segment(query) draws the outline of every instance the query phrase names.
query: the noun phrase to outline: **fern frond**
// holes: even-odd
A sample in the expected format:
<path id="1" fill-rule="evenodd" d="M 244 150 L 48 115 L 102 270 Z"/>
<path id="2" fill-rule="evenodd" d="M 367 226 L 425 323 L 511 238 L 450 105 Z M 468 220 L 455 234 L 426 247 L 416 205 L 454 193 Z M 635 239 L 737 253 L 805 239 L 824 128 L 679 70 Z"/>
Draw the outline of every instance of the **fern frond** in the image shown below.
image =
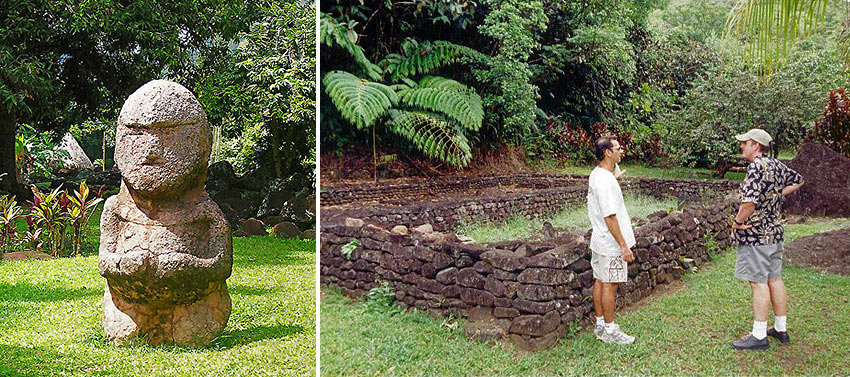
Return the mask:
<path id="1" fill-rule="evenodd" d="M 331 16 L 322 12 L 320 22 L 320 39 L 321 43 L 329 47 L 339 46 L 348 52 L 369 78 L 376 81 L 381 80 L 382 74 L 382 69 L 373 63 L 366 57 L 362 46 L 357 45 L 357 33 L 346 25 L 339 23 Z"/>
<path id="2" fill-rule="evenodd" d="M 425 111 L 409 111 L 392 109 L 388 111 L 390 117 L 387 124 L 391 130 L 412 141 L 415 146 L 427 156 L 446 162 L 459 168 L 467 166 L 472 157 L 471 150 L 469 143 L 462 130 L 455 126 L 453 122 L 438 114 Z"/>
<path id="3" fill-rule="evenodd" d="M 398 95 L 389 87 L 383 84 L 367 81 L 345 71 L 331 71 L 324 76 L 322 81 L 324 89 L 336 107 L 345 118 L 359 129 L 369 127 L 391 107 L 399 102 Z"/>
<path id="4" fill-rule="evenodd" d="M 820 20 L 825 19 L 827 7 L 832 0 L 739 0 L 727 16 L 726 31 L 727 36 L 734 35 L 744 39 L 749 45 L 746 58 L 752 66 L 758 69 L 760 74 L 765 75 L 775 72 L 788 55 L 793 43 L 799 39 L 808 37 L 814 33 Z"/>
<path id="5" fill-rule="evenodd" d="M 421 79 L 418 84 L 408 89 L 397 90 L 401 100 L 406 105 L 444 114 L 459 123 L 466 129 L 476 131 L 480 128 L 483 120 L 483 102 L 479 95 L 472 89 L 461 83 L 447 78 L 436 76 L 426 76 Z"/>
<path id="6" fill-rule="evenodd" d="M 440 67 L 459 62 L 465 59 L 470 59 L 478 61 L 486 61 L 487 56 L 469 47 L 455 44 L 445 41 L 424 41 L 420 42 L 408 37 L 402 44 L 402 54 L 389 54 L 377 64 L 384 69 L 384 73 L 390 74 L 390 79 L 394 81 L 406 77 L 429 73 Z"/>

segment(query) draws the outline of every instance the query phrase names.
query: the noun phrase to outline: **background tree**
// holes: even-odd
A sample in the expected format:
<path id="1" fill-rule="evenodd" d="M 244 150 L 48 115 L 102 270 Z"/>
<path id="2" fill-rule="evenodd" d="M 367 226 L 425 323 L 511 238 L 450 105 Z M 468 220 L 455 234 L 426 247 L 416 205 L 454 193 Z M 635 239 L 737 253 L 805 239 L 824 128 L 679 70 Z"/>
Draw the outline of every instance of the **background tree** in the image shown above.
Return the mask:
<path id="1" fill-rule="evenodd" d="M 12 145 L 17 123 L 29 123 L 41 129 L 66 129 L 104 112 L 117 111 L 123 101 L 132 91 L 153 78 L 173 78 L 192 88 L 196 77 L 195 54 L 204 49 L 214 36 L 231 37 L 252 14 L 250 7 L 225 0 L 183 0 L 163 2 L 148 0 L 125 3 L 103 0 L 80 2 L 60 0 L 41 0 L 31 1 L 9 0 L 0 11 L 0 98 L 3 104 L 0 114 L 0 167 L 6 174 L 0 184 L 6 191 L 19 191 L 15 179 L 13 157 L 6 146 Z"/>

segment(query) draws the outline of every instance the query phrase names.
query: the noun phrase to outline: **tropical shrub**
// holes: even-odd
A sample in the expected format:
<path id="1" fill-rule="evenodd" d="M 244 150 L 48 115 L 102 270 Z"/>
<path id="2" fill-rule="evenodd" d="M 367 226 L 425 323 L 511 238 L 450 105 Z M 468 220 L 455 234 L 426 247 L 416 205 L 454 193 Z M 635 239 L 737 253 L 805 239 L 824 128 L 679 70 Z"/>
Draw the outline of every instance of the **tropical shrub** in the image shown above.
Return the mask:
<path id="1" fill-rule="evenodd" d="M 36 186 L 30 186 L 34 196 L 33 201 L 28 201 L 31 207 L 28 213 L 17 204 L 14 197 L 4 196 L 0 197 L 0 252 L 7 252 L 22 249 L 32 251 L 40 251 L 44 245 L 53 257 L 65 255 L 77 256 L 81 254 L 88 232 L 87 225 L 93 215 L 98 204 L 104 200 L 100 198 L 102 188 L 93 193 L 85 183 L 81 183 L 71 196 L 58 188 L 48 193 L 41 192 Z M 19 218 L 25 218 L 27 226 L 26 231 L 19 231 L 14 223 Z M 69 252 L 62 251 L 70 248 Z"/>
<path id="2" fill-rule="evenodd" d="M 389 54 L 376 65 L 364 58 L 362 48 L 351 42 L 348 31 L 331 17 L 323 14 L 322 42 L 334 46 L 340 46 L 350 53 L 361 68 L 359 72 L 367 78 L 342 70 L 330 71 L 322 77 L 323 89 L 343 118 L 360 130 L 373 127 L 381 121 L 391 130 L 407 139 L 426 156 L 446 162 L 457 167 L 466 166 L 472 157 L 470 145 L 465 133 L 480 129 L 484 113 L 481 98 L 474 90 L 463 84 L 450 78 L 426 75 L 442 66 L 463 60 L 481 58 L 480 54 L 471 49 L 443 41 L 421 42 L 410 39 L 402 43 L 402 54 Z M 391 80 L 389 85 L 375 79 L 386 75 Z"/>
<path id="3" fill-rule="evenodd" d="M 72 244 L 73 255 L 79 256 L 84 241 L 88 233 L 88 229 L 87 225 L 94 213 L 94 208 L 104 200 L 92 194 L 86 183 L 81 182 L 77 190 L 74 191 L 72 196 L 66 196 L 71 203 L 66 208 L 69 224 L 72 231 L 71 246 Z"/>
<path id="4" fill-rule="evenodd" d="M 51 133 L 37 131 L 31 125 L 20 125 L 15 144 L 15 158 L 18 171 L 21 175 L 18 182 L 30 182 L 35 179 L 42 178 L 50 178 L 54 177 L 52 172 L 54 167 L 62 167 L 62 157 L 68 157 L 67 151 L 55 150 L 56 144 Z"/>
<path id="5" fill-rule="evenodd" d="M 629 151 L 632 147 L 632 133 L 621 128 L 611 127 L 603 122 L 595 122 L 588 130 L 578 125 L 549 118 L 547 121 L 546 130 L 553 147 L 552 157 L 556 159 L 571 162 L 590 162 L 595 161 L 594 149 L 596 141 L 599 137 L 608 135 L 614 136 L 621 145 Z M 627 152 L 626 159 L 631 155 Z"/>
<path id="6" fill-rule="evenodd" d="M 844 87 L 839 89 L 830 91 L 828 101 L 822 117 L 814 122 L 814 128 L 807 134 L 806 139 L 810 141 L 824 143 L 835 151 L 844 155 L 850 158 L 850 104 Z"/>
<path id="7" fill-rule="evenodd" d="M 488 113 L 488 123 L 496 125 L 501 131 L 503 140 L 518 142 L 533 129 L 537 115 L 538 86 L 532 84 L 533 72 L 528 62 L 533 51 L 540 47 L 540 33 L 545 30 L 548 22 L 542 1 L 497 0 L 489 2 L 491 9 L 479 31 L 494 40 L 499 47 L 496 55 L 492 57 L 488 68 L 475 71 L 478 81 L 491 84 L 495 88 L 484 97 L 488 108 L 495 108 L 496 112 Z"/>
<path id="8" fill-rule="evenodd" d="M 14 223 L 16 219 L 21 217 L 22 214 L 21 207 L 16 204 L 14 196 L 0 196 L 0 253 L 12 251 L 16 246 L 16 228 Z"/>

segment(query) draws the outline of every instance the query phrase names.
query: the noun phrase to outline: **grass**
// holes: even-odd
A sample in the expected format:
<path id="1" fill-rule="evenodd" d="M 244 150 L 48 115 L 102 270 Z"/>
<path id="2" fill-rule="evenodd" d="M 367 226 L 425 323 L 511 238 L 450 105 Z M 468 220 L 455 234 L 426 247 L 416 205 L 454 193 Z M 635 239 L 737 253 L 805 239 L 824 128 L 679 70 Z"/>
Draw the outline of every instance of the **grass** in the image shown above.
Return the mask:
<path id="1" fill-rule="evenodd" d="M 780 347 L 773 341 L 770 350 L 755 352 L 734 351 L 728 343 L 750 330 L 752 319 L 749 286 L 733 277 L 735 251 L 727 250 L 698 272 L 684 275 L 681 289 L 668 294 L 651 298 L 642 306 L 620 313 L 618 320 L 624 330 L 637 337 L 636 343 L 625 347 L 602 344 L 596 340 L 588 329 L 580 329 L 554 348 L 527 354 L 519 354 L 509 345 L 471 341 L 463 335 L 459 320 L 448 318 L 435 319 L 419 311 L 392 314 L 367 310 L 363 303 L 354 303 L 334 289 L 323 287 L 321 309 L 321 374 L 329 376 L 354 375 L 711 375 L 849 375 L 850 371 L 846 358 L 850 351 L 850 279 L 843 276 L 820 273 L 811 268 L 785 266 L 783 273 L 789 294 L 789 329 L 793 343 Z M 825 231 L 850 225 L 848 219 L 822 222 L 815 224 L 787 225 L 789 240 L 817 231 Z"/>
<path id="2" fill-rule="evenodd" d="M 234 238 L 234 268 L 228 282 L 233 308 L 227 327 L 210 347 L 198 349 L 138 344 L 124 347 L 114 346 L 104 338 L 101 325 L 102 301 L 105 280 L 98 275 L 97 255 L 42 261 L 0 261 L 0 376 L 234 376 L 311 376 L 315 374 L 315 241 L 303 241 L 270 237 Z M 99 219 L 97 215 L 92 218 L 93 240 L 97 240 L 97 223 Z"/>
<path id="3" fill-rule="evenodd" d="M 478 222 L 462 224 L 457 228 L 456 232 L 470 237 L 479 242 L 494 242 L 506 240 L 536 238 L 541 234 L 542 225 L 544 221 L 549 221 L 557 228 L 564 228 L 570 231 L 583 231 L 591 227 L 589 222 L 586 205 L 571 205 L 549 218 L 527 219 L 522 216 L 514 216 L 510 218 L 503 224 L 497 224 Z M 639 195 L 626 191 L 624 198 L 629 213 L 632 218 L 644 217 L 651 213 L 661 210 L 668 210 L 675 209 L 678 204 L 677 199 L 659 199 L 644 195 Z"/>
<path id="4" fill-rule="evenodd" d="M 626 171 L 624 178 L 635 178 L 639 177 L 673 179 L 715 179 L 712 170 L 701 168 L 677 167 L 654 167 L 638 164 L 620 164 L 621 169 Z M 548 166 L 548 168 L 555 171 L 560 174 L 589 175 L 596 165 L 594 164 L 574 166 Z M 738 172 L 727 172 L 724 179 L 743 180 L 746 174 Z"/>

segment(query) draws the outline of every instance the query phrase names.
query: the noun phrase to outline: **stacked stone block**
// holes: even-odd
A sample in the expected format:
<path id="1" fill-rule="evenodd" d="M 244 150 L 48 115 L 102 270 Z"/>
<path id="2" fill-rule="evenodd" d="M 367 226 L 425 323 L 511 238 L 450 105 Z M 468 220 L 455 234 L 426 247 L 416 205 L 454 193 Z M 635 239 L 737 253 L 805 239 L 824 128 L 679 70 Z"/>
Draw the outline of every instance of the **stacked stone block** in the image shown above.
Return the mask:
<path id="1" fill-rule="evenodd" d="M 400 303 L 439 315 L 451 313 L 468 318 L 467 334 L 475 337 L 509 340 L 522 349 L 535 350 L 553 345 L 564 336 L 570 325 L 592 315 L 591 293 L 593 281 L 588 244 L 589 234 L 577 234 L 550 242 L 511 241 L 488 244 L 462 243 L 454 234 L 413 230 L 410 234 L 388 231 L 385 225 L 350 219 L 346 221 L 323 221 L 321 239 L 321 282 L 339 287 L 348 295 L 361 296 L 385 280 L 391 285 Z M 692 205 L 670 214 L 661 211 L 650 216 L 650 222 L 636 229 L 635 262 L 628 266 L 629 281 L 620 287 L 618 305 L 627 305 L 650 295 L 660 285 L 679 279 L 684 271 L 709 260 L 707 241 L 716 243 L 721 250 L 729 245 L 729 219 L 735 209 L 735 201 L 720 199 L 708 205 Z M 359 245 L 347 259 L 342 252 L 343 246 L 356 239 Z"/>

